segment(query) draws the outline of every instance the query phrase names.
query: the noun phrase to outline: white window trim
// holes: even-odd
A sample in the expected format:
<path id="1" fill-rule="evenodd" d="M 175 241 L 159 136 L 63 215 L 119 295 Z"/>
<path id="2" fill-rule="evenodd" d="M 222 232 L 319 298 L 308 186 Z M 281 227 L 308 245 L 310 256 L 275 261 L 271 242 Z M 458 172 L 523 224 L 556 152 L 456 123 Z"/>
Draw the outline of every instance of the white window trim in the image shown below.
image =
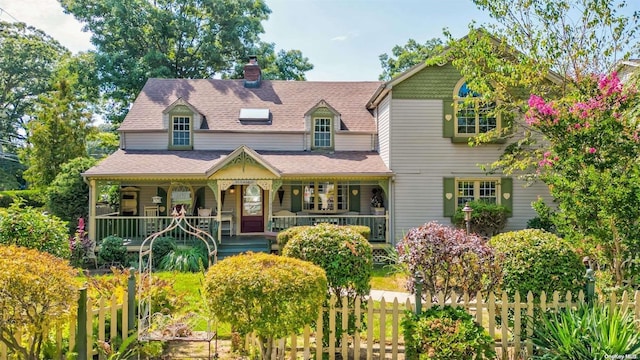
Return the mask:
<path id="1" fill-rule="evenodd" d="M 311 134 L 312 132 L 311 147 L 313 149 L 329 149 L 333 148 L 334 134 L 334 118 L 330 117 L 316 116 L 311 119 Z M 329 146 L 316 146 L 316 127 L 315 125 L 317 120 L 329 120 Z"/>
<path id="2" fill-rule="evenodd" d="M 469 101 L 468 97 L 466 98 L 457 96 L 461 87 L 466 83 L 466 79 L 462 78 L 458 82 L 454 88 L 453 95 L 453 101 L 454 107 L 453 111 L 454 131 L 454 137 L 474 137 L 484 133 L 479 132 L 480 125 L 478 108 L 483 102 L 480 97 L 472 97 L 472 103 L 474 104 L 475 126 L 475 131 L 472 133 L 458 133 L 458 109 L 459 105 Z M 496 116 L 496 126 L 495 130 L 500 132 L 501 126 L 501 118 L 498 113 Z"/>
<path id="3" fill-rule="evenodd" d="M 181 114 L 170 115 L 170 147 L 179 149 L 188 148 L 192 148 L 193 144 L 193 116 Z M 176 118 L 184 118 L 189 119 L 188 125 L 189 125 L 188 135 L 189 143 L 186 145 L 175 145 L 175 133 L 174 126 Z"/>
<path id="4" fill-rule="evenodd" d="M 474 201 L 480 200 L 480 182 L 487 182 L 487 181 L 496 183 L 496 204 L 501 206 L 502 193 L 501 182 L 501 178 L 497 177 L 472 177 L 468 178 L 455 178 L 454 185 L 454 193 L 455 195 L 454 202 L 457 208 L 459 204 L 458 200 L 460 196 L 459 195 L 459 182 L 474 182 Z"/>

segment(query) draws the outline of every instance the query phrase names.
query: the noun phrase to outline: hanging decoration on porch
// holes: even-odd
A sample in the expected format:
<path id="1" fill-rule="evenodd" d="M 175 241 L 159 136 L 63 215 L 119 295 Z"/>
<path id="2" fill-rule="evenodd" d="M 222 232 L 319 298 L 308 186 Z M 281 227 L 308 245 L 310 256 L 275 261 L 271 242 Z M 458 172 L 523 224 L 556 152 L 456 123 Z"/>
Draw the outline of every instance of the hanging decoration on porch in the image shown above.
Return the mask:
<path id="1" fill-rule="evenodd" d="M 176 324 L 180 323 L 187 326 L 187 322 L 182 319 L 172 319 L 165 314 L 153 313 L 153 299 L 150 290 L 153 286 L 153 247 L 154 241 L 175 231 L 181 231 L 204 243 L 207 249 L 208 265 L 211 266 L 217 262 L 217 244 L 215 239 L 210 233 L 191 224 L 186 217 L 187 211 L 185 207 L 173 209 L 170 223 L 163 229 L 148 236 L 141 244 L 139 254 L 139 270 L 140 278 L 137 291 L 140 296 L 138 306 L 138 340 L 143 341 L 194 341 L 211 342 L 217 333 L 211 330 L 211 320 L 203 318 L 204 314 L 191 314 L 189 318 L 198 317 L 206 321 L 208 330 L 201 332 L 193 332 L 187 329 L 178 331 L 174 328 Z M 216 342 L 216 354 L 217 352 L 217 340 Z M 197 324 L 197 321 L 190 321 Z"/>

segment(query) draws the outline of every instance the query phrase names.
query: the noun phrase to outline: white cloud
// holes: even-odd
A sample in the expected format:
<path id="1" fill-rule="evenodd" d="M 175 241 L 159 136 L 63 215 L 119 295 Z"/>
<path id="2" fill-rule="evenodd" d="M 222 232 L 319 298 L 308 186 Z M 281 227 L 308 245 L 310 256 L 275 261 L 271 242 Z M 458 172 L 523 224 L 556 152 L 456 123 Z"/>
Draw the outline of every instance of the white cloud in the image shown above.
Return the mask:
<path id="1" fill-rule="evenodd" d="M 10 22 L 17 20 L 26 24 L 37 28 L 45 32 L 73 52 L 85 51 L 92 48 L 90 41 L 90 33 L 82 31 L 82 24 L 75 20 L 72 15 L 65 14 L 61 6 L 57 0 L 23 0 L 19 1 L 9 0 L 0 0 L 0 8 L 4 10 L 0 15 L 0 20 Z"/>
<path id="2" fill-rule="evenodd" d="M 342 35 L 338 36 L 331 38 L 331 41 L 344 41 L 348 39 L 348 36 L 346 35 Z"/>

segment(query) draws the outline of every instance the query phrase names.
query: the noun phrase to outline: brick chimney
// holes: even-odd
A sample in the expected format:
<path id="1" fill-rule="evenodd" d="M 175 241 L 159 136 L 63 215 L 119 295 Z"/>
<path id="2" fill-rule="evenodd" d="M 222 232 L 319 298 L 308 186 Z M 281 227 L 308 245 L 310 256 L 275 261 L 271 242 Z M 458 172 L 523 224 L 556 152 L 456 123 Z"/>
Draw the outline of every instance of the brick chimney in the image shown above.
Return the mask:
<path id="1" fill-rule="evenodd" d="M 244 66 L 244 86 L 247 88 L 256 88 L 260 87 L 261 79 L 261 70 L 257 60 L 257 56 L 253 55 L 249 57 L 249 63 Z"/>

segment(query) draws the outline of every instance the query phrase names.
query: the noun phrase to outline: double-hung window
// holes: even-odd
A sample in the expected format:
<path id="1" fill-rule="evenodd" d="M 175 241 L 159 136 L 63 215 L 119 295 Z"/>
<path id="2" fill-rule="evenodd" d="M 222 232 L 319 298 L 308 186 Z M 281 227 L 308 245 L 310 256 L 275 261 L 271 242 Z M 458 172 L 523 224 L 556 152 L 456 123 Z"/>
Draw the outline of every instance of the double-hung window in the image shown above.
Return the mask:
<path id="1" fill-rule="evenodd" d="M 182 148 L 191 147 L 191 132 L 192 128 L 190 116 L 172 116 L 172 122 L 171 126 L 172 134 L 171 143 L 173 147 Z"/>
<path id="2" fill-rule="evenodd" d="M 456 203 L 458 207 L 463 206 L 466 202 L 475 201 L 483 201 L 489 203 L 496 204 L 500 204 L 499 189 L 499 180 L 497 179 L 468 180 L 464 179 L 460 179 L 456 181 Z"/>
<path id="3" fill-rule="evenodd" d="M 329 118 L 313 118 L 313 148 L 332 148 L 332 120 Z"/>
<path id="4" fill-rule="evenodd" d="M 499 127 L 499 120 L 494 113 L 496 105 L 496 102 L 491 102 L 483 101 L 479 94 L 469 89 L 466 82 L 462 81 L 456 88 L 454 95 L 455 113 L 455 132 L 456 136 L 474 136 L 494 130 Z"/>
<path id="5" fill-rule="evenodd" d="M 302 209 L 305 211 L 330 212 L 344 211 L 348 210 L 348 185 L 330 181 L 316 181 L 303 185 L 303 199 Z"/>

